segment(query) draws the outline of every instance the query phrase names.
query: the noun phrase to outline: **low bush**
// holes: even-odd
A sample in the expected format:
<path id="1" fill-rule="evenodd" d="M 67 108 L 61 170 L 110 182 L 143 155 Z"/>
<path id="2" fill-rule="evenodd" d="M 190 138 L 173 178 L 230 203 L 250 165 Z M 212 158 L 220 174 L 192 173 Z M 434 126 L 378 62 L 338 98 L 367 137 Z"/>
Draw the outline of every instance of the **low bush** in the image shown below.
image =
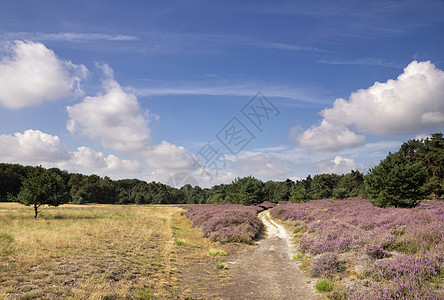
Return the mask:
<path id="1" fill-rule="evenodd" d="M 374 259 L 381 259 L 389 256 L 389 254 L 386 250 L 385 251 L 381 245 L 370 244 L 365 246 L 365 253 L 370 257 Z"/>
<path id="2" fill-rule="evenodd" d="M 313 265 L 310 273 L 314 277 L 330 277 L 336 273 L 341 271 L 343 268 L 343 263 L 339 260 L 337 254 L 330 252 L 324 253 L 313 259 Z"/>
<path id="3" fill-rule="evenodd" d="M 186 211 L 183 213 L 193 222 L 193 226 L 198 226 L 202 229 L 204 236 L 213 241 L 228 242 L 252 243 L 253 239 L 259 234 L 262 224 L 257 216 L 258 208 L 253 206 L 245 206 L 237 204 L 200 204 L 198 205 L 188 205 L 183 207 Z"/>
<path id="4" fill-rule="evenodd" d="M 315 290 L 322 293 L 323 292 L 329 292 L 333 290 L 334 284 L 328 279 L 320 279 L 315 285 Z"/>

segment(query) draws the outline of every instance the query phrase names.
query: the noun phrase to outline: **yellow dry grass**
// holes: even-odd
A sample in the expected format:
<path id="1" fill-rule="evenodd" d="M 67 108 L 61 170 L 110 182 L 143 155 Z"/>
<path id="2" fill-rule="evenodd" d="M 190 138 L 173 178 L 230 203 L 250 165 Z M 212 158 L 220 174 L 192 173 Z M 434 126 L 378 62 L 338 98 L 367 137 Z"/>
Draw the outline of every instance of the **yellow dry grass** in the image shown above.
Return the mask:
<path id="1" fill-rule="evenodd" d="M 0 299 L 66 298 L 71 299 L 150 299 L 174 297 L 180 290 L 177 276 L 187 267 L 187 263 L 206 258 L 209 249 L 216 245 L 201 237 L 202 233 L 199 228 L 191 228 L 190 220 L 180 215 L 182 209 L 174 206 L 136 205 L 123 206 L 113 205 L 65 205 L 43 211 L 37 220 L 33 219 L 32 209 L 13 203 L 0 203 Z M 179 239 L 186 243 L 175 243 Z"/>

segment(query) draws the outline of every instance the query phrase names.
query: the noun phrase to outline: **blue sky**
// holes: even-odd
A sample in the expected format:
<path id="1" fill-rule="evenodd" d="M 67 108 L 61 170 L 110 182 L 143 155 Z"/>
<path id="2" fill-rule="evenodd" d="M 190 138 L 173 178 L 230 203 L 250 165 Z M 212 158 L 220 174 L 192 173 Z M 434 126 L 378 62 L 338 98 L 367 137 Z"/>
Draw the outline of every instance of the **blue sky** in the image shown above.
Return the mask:
<path id="1" fill-rule="evenodd" d="M 0 1 L 0 161 L 62 168 L 72 172 L 93 173 L 114 178 L 137 178 L 171 183 L 179 185 L 191 180 L 203 186 L 229 182 L 238 176 L 252 175 L 264 180 L 296 179 L 319 173 L 345 173 L 356 169 L 365 172 L 408 139 L 426 136 L 444 129 L 444 0 L 424 1 L 68 1 Z M 256 127 L 247 116 L 261 120 L 261 126 Z M 251 114 L 256 108 L 256 115 L 242 114 L 244 105 Z"/>

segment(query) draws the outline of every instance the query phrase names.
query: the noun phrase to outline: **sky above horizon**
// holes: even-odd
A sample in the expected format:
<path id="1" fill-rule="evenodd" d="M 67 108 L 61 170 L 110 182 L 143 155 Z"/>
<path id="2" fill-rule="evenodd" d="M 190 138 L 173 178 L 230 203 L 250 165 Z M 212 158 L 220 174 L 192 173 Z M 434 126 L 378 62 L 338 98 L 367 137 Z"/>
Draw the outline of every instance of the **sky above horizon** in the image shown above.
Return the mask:
<path id="1" fill-rule="evenodd" d="M 444 129 L 444 0 L 412 1 L 172 1 L 0 1 L 0 162 L 56 167 L 70 171 L 110 177 L 114 179 L 135 178 L 178 186 L 189 183 L 207 187 L 250 175 L 263 180 L 296 180 L 320 173 L 347 173 L 353 170 L 367 171 L 409 139 L 425 137 Z"/>

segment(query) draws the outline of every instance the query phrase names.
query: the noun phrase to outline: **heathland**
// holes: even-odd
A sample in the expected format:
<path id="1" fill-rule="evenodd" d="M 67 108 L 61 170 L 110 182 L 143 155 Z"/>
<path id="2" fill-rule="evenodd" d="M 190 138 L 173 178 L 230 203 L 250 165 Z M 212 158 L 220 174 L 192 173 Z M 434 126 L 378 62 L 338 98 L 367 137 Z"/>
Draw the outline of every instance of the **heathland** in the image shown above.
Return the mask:
<path id="1" fill-rule="evenodd" d="M 261 291 L 262 295 L 283 296 L 272 291 L 277 288 L 291 292 L 296 282 L 304 290 L 312 285 L 319 297 L 335 299 L 442 299 L 444 295 L 443 280 L 444 264 L 444 139 L 440 132 L 426 139 L 408 141 L 395 153 L 391 153 L 365 175 L 356 170 L 344 175 L 322 174 L 296 181 L 262 181 L 250 176 L 207 189 L 186 185 L 180 189 L 154 182 L 149 183 L 136 179 L 116 181 L 94 175 L 73 174 L 62 170 L 0 163 L 0 200 L 19 203 L 0 203 L 0 298 L 12 299 L 59 298 L 125 299 L 188 298 L 197 296 L 206 299 L 220 298 L 224 295 L 245 295 L 246 284 L 232 284 L 248 277 L 254 281 L 247 289 Z M 287 281 L 278 276 L 274 265 L 284 266 L 287 278 L 295 278 Z M 286 228 L 292 234 L 277 234 L 271 225 Z M 267 221 L 257 215 L 267 209 Z M 265 276 L 254 276 L 263 271 Z"/>

